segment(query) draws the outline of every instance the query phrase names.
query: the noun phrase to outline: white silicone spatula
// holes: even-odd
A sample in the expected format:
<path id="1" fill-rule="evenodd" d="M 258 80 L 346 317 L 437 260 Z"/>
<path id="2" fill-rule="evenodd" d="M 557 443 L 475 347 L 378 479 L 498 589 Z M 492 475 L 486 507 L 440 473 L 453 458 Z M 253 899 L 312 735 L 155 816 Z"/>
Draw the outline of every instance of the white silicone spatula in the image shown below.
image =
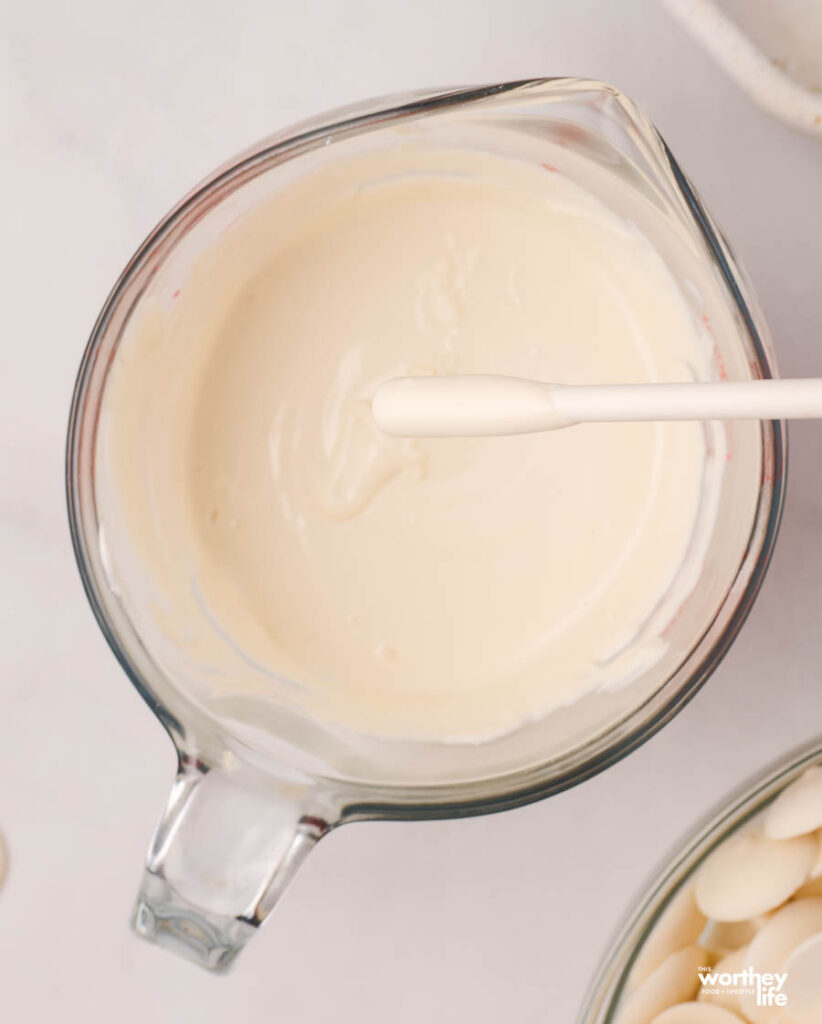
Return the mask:
<path id="1" fill-rule="evenodd" d="M 371 408 L 377 424 L 387 434 L 410 437 L 483 436 L 536 432 L 592 422 L 742 419 L 803 419 L 822 418 L 822 379 L 772 379 L 755 381 L 601 385 L 564 385 L 496 375 L 400 377 L 383 383 L 376 391 Z"/>

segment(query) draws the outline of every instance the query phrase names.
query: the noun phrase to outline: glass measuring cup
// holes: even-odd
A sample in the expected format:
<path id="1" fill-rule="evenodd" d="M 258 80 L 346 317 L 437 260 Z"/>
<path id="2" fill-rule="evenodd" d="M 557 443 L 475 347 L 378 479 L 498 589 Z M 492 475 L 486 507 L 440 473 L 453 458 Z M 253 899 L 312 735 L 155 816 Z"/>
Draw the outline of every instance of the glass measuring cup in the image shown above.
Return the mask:
<path id="1" fill-rule="evenodd" d="M 287 686 L 273 701 L 258 695 L 215 696 L 151 625 L 150 599 L 132 586 L 139 569 L 126 537 L 101 515 L 101 496 L 109 482 L 98 436 L 109 372 L 128 326 L 147 300 L 169 303 L 193 263 L 229 226 L 275 191 L 345 154 L 411 137 L 442 145 L 488 144 L 555 167 L 593 189 L 603 170 L 622 185 L 620 213 L 652 237 L 679 281 L 696 320 L 713 325 L 716 373 L 741 379 L 771 375 L 772 360 L 764 326 L 730 253 L 667 148 L 648 121 L 616 89 L 589 81 L 556 78 L 444 93 L 424 93 L 340 111 L 265 141 L 220 169 L 179 204 L 149 237 L 124 271 L 99 317 L 80 368 L 71 414 L 67 456 L 68 511 L 78 564 L 94 614 L 120 663 L 168 731 L 179 753 L 178 775 L 151 847 L 134 918 L 137 932 L 215 969 L 227 966 L 264 920 L 302 858 L 330 828 L 356 819 L 460 816 L 504 809 L 557 792 L 608 766 L 656 731 L 689 699 L 721 659 L 748 612 L 769 560 L 781 512 L 785 471 L 784 430 L 780 423 L 714 426 L 734 433 L 734 456 L 725 469 L 706 558 L 689 598 L 664 627 L 669 650 L 661 660 L 621 690 L 591 694 L 509 734 L 480 744 L 412 743 L 355 735 L 315 719 L 288 698 Z M 747 493 L 756 493 L 753 520 L 740 530 L 737 505 Z"/>
<path id="2" fill-rule="evenodd" d="M 664 912 L 682 889 L 689 883 L 711 852 L 762 812 L 788 786 L 808 769 L 822 761 L 822 747 L 817 740 L 792 752 L 775 765 L 771 765 L 729 798 L 679 846 L 679 851 L 656 877 L 614 941 L 592 984 L 578 1019 L 578 1024 L 609 1024 L 617 1021 L 634 965 Z"/>

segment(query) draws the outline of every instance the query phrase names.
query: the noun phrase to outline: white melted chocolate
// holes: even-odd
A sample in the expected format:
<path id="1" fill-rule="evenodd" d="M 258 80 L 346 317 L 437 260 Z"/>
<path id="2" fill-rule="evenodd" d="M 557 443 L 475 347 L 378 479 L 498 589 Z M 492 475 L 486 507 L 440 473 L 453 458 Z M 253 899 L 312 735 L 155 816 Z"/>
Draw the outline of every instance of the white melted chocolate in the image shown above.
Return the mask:
<path id="1" fill-rule="evenodd" d="M 694 583 L 712 523 L 697 529 L 700 504 L 722 475 L 724 452 L 707 456 L 704 427 L 694 423 L 591 425 L 553 434 L 477 439 L 402 440 L 381 434 L 369 410 L 375 388 L 390 377 L 421 374 L 498 373 L 568 383 L 667 382 L 712 377 L 710 354 L 670 271 L 650 241 L 572 180 L 539 166 L 472 150 L 437 150 L 411 144 L 339 163 L 293 185 L 238 221 L 196 265 L 173 303 L 145 299 L 134 315 L 113 366 L 101 422 L 102 453 L 113 484 L 99 502 L 109 542 L 120 519 L 151 598 L 152 625 L 176 653 L 178 675 L 225 693 L 255 693 L 296 702 L 310 714 L 364 733 L 409 740 L 480 741 L 502 734 L 599 688 L 624 685 L 655 663 L 666 651 L 663 629 Z M 124 601 L 137 604 L 121 581 L 135 573 L 114 565 Z"/>

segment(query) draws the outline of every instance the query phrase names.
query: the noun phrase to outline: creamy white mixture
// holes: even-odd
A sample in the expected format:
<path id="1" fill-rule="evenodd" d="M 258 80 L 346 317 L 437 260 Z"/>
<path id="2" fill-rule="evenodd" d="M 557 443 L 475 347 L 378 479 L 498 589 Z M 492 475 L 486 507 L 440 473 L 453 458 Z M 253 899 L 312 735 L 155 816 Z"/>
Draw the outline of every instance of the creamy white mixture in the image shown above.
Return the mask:
<path id="1" fill-rule="evenodd" d="M 658 660 L 667 648 L 662 632 L 693 583 L 707 539 L 696 527 L 700 501 L 722 474 L 724 452 L 707 455 L 704 428 L 696 423 L 594 425 L 534 436 L 414 441 L 384 436 L 373 421 L 369 405 L 376 386 L 391 376 L 494 372 L 565 383 L 676 381 L 712 377 L 710 355 L 670 271 L 649 241 L 582 188 L 549 168 L 466 150 L 430 150 L 411 144 L 327 167 L 240 220 L 198 264 L 172 304 L 144 300 L 117 355 L 103 409 L 102 453 L 116 486 L 100 503 L 109 545 L 121 517 L 151 598 L 151 617 L 177 656 L 176 674 L 220 689 L 267 694 L 359 732 L 409 739 L 476 741 L 501 734 L 597 688 L 623 685 Z M 114 565 L 112 574 L 133 579 L 135 569 Z"/>

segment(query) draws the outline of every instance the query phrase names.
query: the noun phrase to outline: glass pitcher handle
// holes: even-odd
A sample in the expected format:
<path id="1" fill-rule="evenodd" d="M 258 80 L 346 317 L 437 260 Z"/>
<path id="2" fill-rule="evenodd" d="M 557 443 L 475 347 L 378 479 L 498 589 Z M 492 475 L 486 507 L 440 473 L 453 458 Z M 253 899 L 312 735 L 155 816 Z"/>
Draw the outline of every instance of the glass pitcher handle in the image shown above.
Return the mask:
<path id="1" fill-rule="evenodd" d="M 333 826 L 324 816 L 307 813 L 306 788 L 283 783 L 276 789 L 239 771 L 211 768 L 183 758 L 163 816 L 151 845 L 133 919 L 133 927 L 140 936 L 182 954 L 210 970 L 225 970 L 263 922 L 311 848 Z"/>

